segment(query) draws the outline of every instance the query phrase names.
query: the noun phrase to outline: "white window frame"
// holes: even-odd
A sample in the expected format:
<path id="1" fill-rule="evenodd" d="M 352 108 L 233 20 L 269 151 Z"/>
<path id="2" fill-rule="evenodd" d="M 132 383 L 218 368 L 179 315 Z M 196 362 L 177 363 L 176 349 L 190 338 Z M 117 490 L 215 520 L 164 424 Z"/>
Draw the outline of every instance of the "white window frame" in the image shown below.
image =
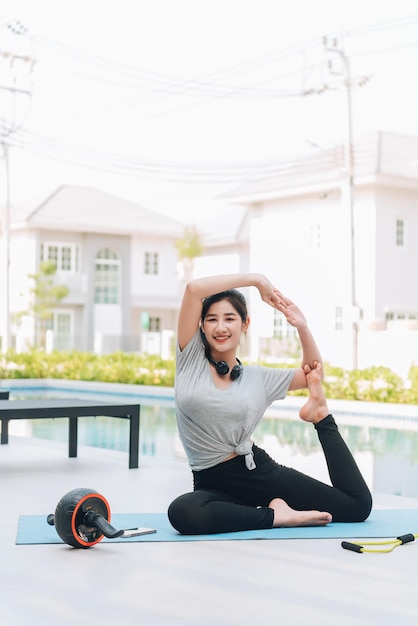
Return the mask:
<path id="1" fill-rule="evenodd" d="M 41 263 L 50 260 L 56 262 L 57 272 L 60 273 L 69 273 L 74 274 L 79 271 L 79 244 L 64 242 L 45 241 L 41 243 L 40 254 Z M 70 252 L 69 259 L 69 264 L 65 263 L 65 255 L 67 248 Z M 56 249 L 56 254 L 52 255 L 50 253 L 51 249 Z"/>
<path id="2" fill-rule="evenodd" d="M 405 221 L 402 219 L 397 219 L 396 222 L 396 236 L 395 234 L 396 239 L 395 239 L 397 248 L 398 247 L 404 247 L 405 243 Z"/>
<path id="3" fill-rule="evenodd" d="M 309 229 L 309 247 L 312 249 L 321 249 L 321 222 L 318 220 L 315 221 L 311 222 Z"/>
<path id="4" fill-rule="evenodd" d="M 95 259 L 94 278 L 94 304 L 102 304 L 119 305 L 121 298 L 121 260 L 117 252 L 110 248 L 103 248 L 98 251 Z M 105 256 L 98 256 L 103 252 Z M 98 265 L 102 266 L 99 271 Z"/>
<path id="5" fill-rule="evenodd" d="M 286 319 L 281 312 L 274 309 L 273 314 L 273 337 L 281 339 L 285 338 L 289 338 L 297 336 L 297 330 L 293 326 L 288 323 Z"/>
<path id="6" fill-rule="evenodd" d="M 162 328 L 162 320 L 160 316 L 150 316 L 149 319 L 149 332 L 161 332 Z"/>
<path id="7" fill-rule="evenodd" d="M 343 324 L 343 308 L 340 304 L 335 307 L 335 331 L 339 331 L 343 330 L 344 325 Z"/>
<path id="8" fill-rule="evenodd" d="M 387 322 L 401 320 L 399 321 L 408 320 L 418 320 L 418 311 L 414 312 L 415 311 L 395 311 L 391 310 L 385 312 L 385 321 Z"/>
<path id="9" fill-rule="evenodd" d="M 73 347 L 74 325 L 74 311 L 67 309 L 54 309 L 52 312 L 52 317 L 48 325 L 53 334 L 53 347 L 57 350 L 71 350 Z M 69 330 L 65 333 L 60 333 L 58 326 L 59 326 L 59 316 L 64 316 L 68 318 L 69 322 Z"/>
<path id="10" fill-rule="evenodd" d="M 159 252 L 155 251 L 146 251 L 144 254 L 144 274 L 148 276 L 155 276 L 159 275 L 160 271 L 160 256 Z"/>

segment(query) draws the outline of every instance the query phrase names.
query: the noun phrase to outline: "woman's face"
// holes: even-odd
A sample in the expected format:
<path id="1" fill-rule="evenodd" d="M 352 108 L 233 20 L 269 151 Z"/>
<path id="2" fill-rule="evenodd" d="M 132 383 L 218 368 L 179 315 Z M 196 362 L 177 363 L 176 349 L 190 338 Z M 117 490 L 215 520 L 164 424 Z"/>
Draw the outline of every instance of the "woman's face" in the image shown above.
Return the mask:
<path id="1" fill-rule="evenodd" d="M 235 351 L 240 341 L 241 334 L 247 330 L 249 321 L 243 322 L 238 312 L 228 300 L 222 300 L 211 305 L 203 321 L 202 330 L 211 349 L 213 358 L 215 358 L 215 352 L 222 353 L 233 350 Z"/>

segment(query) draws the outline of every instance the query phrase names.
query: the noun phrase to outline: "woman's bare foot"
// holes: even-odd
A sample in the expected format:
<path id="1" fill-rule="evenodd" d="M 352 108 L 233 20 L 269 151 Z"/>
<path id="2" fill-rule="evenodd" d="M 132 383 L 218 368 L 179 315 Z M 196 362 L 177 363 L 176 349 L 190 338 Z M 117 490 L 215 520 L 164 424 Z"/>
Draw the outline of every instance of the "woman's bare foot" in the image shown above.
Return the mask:
<path id="1" fill-rule="evenodd" d="M 333 521 L 330 513 L 313 510 L 304 511 L 300 511 L 290 508 L 283 499 L 275 498 L 269 503 L 269 508 L 273 509 L 274 513 L 273 527 L 289 527 L 312 526 L 324 526 Z"/>
<path id="2" fill-rule="evenodd" d="M 316 424 L 317 423 L 329 415 L 329 411 L 321 382 L 322 378 L 322 365 L 318 362 L 314 362 L 314 369 L 307 365 L 304 366 L 305 373 L 309 392 L 309 399 L 300 410 L 299 414 L 302 420 Z"/>

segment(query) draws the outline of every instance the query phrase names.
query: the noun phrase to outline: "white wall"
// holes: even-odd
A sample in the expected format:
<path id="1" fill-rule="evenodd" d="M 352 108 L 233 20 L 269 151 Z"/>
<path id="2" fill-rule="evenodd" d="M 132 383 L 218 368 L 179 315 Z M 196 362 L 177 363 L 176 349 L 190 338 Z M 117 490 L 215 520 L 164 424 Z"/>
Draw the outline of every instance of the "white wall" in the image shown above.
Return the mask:
<path id="1" fill-rule="evenodd" d="M 343 187 L 340 194 L 338 190 L 282 198 L 253 205 L 250 226 L 250 270 L 263 272 L 302 309 L 320 346 L 324 359 L 336 365 L 348 368 L 353 367 L 353 348 L 354 344 L 353 323 L 357 318 L 357 312 L 351 307 L 351 244 L 348 187 Z M 401 307 L 418 312 L 418 192 L 409 189 L 381 188 L 370 185 L 354 189 L 355 263 L 355 292 L 357 303 L 362 310 L 366 324 L 384 318 L 385 307 L 397 310 Z M 362 324 L 357 339 L 359 368 L 383 364 L 404 375 L 418 354 L 416 341 L 418 334 L 411 331 L 397 336 L 392 332 L 373 332 Z M 272 314 L 260 301 L 258 294 L 250 293 L 250 306 L 253 317 L 251 358 L 257 358 L 258 338 L 271 336 Z M 401 249 L 395 247 L 396 219 L 405 219 L 406 245 Z M 335 329 L 335 306 L 344 307 L 343 332 Z M 315 248 L 315 233 L 319 234 L 320 246 Z"/>
<path id="2" fill-rule="evenodd" d="M 355 192 L 355 208 L 354 212 L 355 216 L 354 226 L 355 230 L 355 256 L 354 260 L 355 268 L 355 293 L 357 304 L 363 312 L 364 318 L 368 320 L 374 320 L 378 315 L 376 311 L 376 266 L 377 262 L 376 255 L 377 240 L 376 223 L 376 203 L 375 190 L 371 187 L 357 189 Z"/>
<path id="3" fill-rule="evenodd" d="M 177 252 L 173 244 L 173 241 L 154 237 L 148 237 L 134 236 L 132 239 L 131 260 L 132 264 L 131 277 L 131 295 L 138 295 L 145 294 L 150 295 L 177 295 L 178 291 L 177 264 Z M 144 272 L 144 257 L 146 252 L 157 252 L 159 255 L 159 269 L 160 271 L 158 275 L 146 275 Z"/>
<path id="4" fill-rule="evenodd" d="M 37 271 L 37 243 L 36 238 L 33 233 L 25 232 L 14 232 L 10 242 L 10 257 L 13 261 L 10 266 L 10 311 L 17 312 L 27 308 L 30 295 L 30 290 L 34 285 L 34 281 L 27 276 L 33 274 Z"/>
<path id="5" fill-rule="evenodd" d="M 403 378 L 407 376 L 409 369 L 412 365 L 418 365 L 418 330 L 392 330 L 388 331 L 360 331 L 358 344 L 359 348 L 359 369 L 368 368 L 374 366 L 383 366 L 387 367 Z"/>
<path id="6" fill-rule="evenodd" d="M 257 209 L 250 225 L 250 261 L 251 271 L 264 273 L 279 289 L 302 309 L 323 346 L 330 343 L 335 347 L 334 325 L 336 305 L 343 306 L 347 317 L 345 321 L 347 328 L 351 323 L 351 316 L 349 274 L 349 240 L 345 237 L 344 222 L 346 218 L 342 213 L 339 193 L 334 192 L 323 198 L 313 195 L 272 202 Z M 258 336 L 271 336 L 272 324 L 272 312 L 260 300 L 258 294 L 251 294 L 251 311 L 257 326 L 253 323 L 253 358 L 257 348 Z M 339 332 L 338 339 L 341 346 L 345 343 Z M 349 349 L 350 343 L 346 338 L 344 350 Z"/>
<path id="7" fill-rule="evenodd" d="M 212 275 L 236 273 L 240 272 L 239 265 L 239 256 L 235 253 L 230 254 L 222 254 L 211 256 L 203 256 L 199 257 L 194 260 L 194 267 L 193 278 L 199 278 Z"/>
<path id="8" fill-rule="evenodd" d="M 396 310 L 402 309 L 418 311 L 418 192 L 409 190 L 399 190 L 387 188 L 379 188 L 376 193 L 378 208 L 376 224 L 378 246 L 377 251 L 376 276 L 377 309 L 380 317 L 384 317 L 385 309 Z M 404 219 L 405 229 L 405 245 L 401 247 L 395 245 L 396 219 Z"/>

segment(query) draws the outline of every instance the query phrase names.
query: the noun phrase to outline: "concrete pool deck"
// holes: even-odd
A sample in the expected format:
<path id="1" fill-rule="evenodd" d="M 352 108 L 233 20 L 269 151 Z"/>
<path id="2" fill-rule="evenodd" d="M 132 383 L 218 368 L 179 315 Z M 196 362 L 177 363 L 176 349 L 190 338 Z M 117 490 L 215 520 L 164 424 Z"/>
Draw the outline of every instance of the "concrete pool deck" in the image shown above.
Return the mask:
<path id="1" fill-rule="evenodd" d="M 417 591 L 418 541 L 400 547 L 389 554 L 355 554 L 342 549 L 339 540 L 224 541 L 220 542 L 100 544 L 87 550 L 76 550 L 64 545 L 14 545 L 19 515 L 40 515 L 53 512 L 58 501 L 66 492 L 76 487 L 86 487 L 97 490 L 107 498 L 114 513 L 164 512 L 172 499 L 192 486 L 187 463 L 182 458 L 140 456 L 139 469 L 127 469 L 127 453 L 80 446 L 78 458 L 67 458 L 67 443 L 11 435 L 9 445 L 0 447 L 0 492 L 1 496 L 0 541 L 1 588 L 0 623 L 5 626 L 52 625 L 160 626 L 253 626 L 257 624 L 366 626 L 371 625 L 410 626 L 418 624 L 418 596 Z M 375 508 L 418 508 L 418 499 L 375 494 Z M 400 527 L 400 532 L 418 533 L 418 526 L 407 530 Z"/>

